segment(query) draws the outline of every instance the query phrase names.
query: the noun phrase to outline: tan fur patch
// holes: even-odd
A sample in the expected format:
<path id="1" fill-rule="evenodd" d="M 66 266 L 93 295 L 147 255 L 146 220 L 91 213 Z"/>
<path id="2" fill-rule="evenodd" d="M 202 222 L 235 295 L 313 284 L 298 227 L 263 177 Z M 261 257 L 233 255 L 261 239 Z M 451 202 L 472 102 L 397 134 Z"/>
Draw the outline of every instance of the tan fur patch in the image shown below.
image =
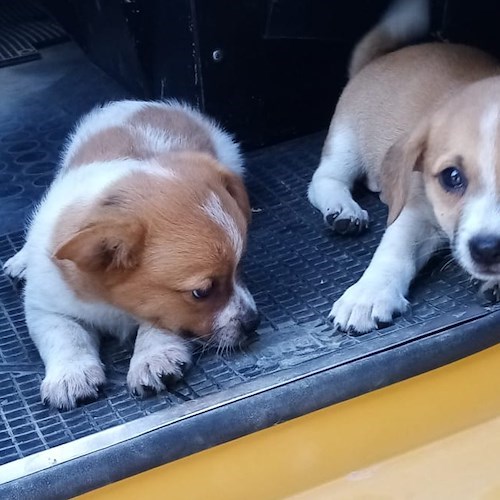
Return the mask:
<path id="1" fill-rule="evenodd" d="M 210 154 L 215 157 L 216 153 L 211 139 L 205 127 L 201 125 L 186 112 L 178 109 L 170 108 L 163 108 L 152 105 L 143 108 L 130 116 L 129 123 L 135 126 L 147 126 L 156 129 L 168 131 L 175 136 L 184 138 L 185 141 L 182 149 L 189 149 L 190 151 L 205 152 Z M 178 147 L 172 150 L 178 150 Z"/>
<path id="2" fill-rule="evenodd" d="M 68 168 L 74 168 L 96 162 L 101 162 L 110 161 L 122 158 L 138 159 L 144 156 L 141 147 L 141 143 L 137 141 L 136 137 L 129 129 L 122 127 L 110 127 L 90 136 L 74 153 L 67 161 Z"/>
<path id="3" fill-rule="evenodd" d="M 426 142 L 428 131 L 428 124 L 425 119 L 411 134 L 402 136 L 398 141 L 389 148 L 383 160 L 380 171 L 380 177 L 379 181 L 381 189 L 381 198 L 388 205 L 389 209 L 387 224 L 389 225 L 393 223 L 402 211 L 409 197 L 412 186 L 412 180 L 413 172 L 422 170 L 422 166 L 426 147 Z"/>
<path id="4" fill-rule="evenodd" d="M 128 120 L 121 125 L 103 129 L 89 136 L 73 153 L 67 162 L 68 168 L 74 168 L 95 162 L 104 162 L 124 158 L 140 160 L 152 158 L 158 154 L 153 145 L 159 139 L 164 139 L 166 145 L 165 149 L 172 151 L 186 150 L 206 153 L 215 157 L 216 152 L 208 131 L 186 112 L 180 109 L 159 107 L 151 104 L 132 114 Z"/>
<path id="5" fill-rule="evenodd" d="M 407 47 L 379 58 L 364 68 L 347 86 L 338 103 L 334 119 L 340 123 L 345 123 L 356 132 L 360 156 L 364 165 L 377 175 L 383 160 L 389 148 L 405 134 L 410 134 L 423 118 L 432 114 L 442 102 L 467 85 L 476 81 L 499 73 L 498 61 L 479 50 L 461 45 L 434 43 Z"/>

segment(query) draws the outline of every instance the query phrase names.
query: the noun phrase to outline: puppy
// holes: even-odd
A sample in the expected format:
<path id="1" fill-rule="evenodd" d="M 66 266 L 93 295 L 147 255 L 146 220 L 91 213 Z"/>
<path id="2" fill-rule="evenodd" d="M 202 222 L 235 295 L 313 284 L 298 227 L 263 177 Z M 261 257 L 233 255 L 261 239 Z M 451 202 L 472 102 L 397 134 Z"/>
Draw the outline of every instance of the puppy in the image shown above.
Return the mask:
<path id="1" fill-rule="evenodd" d="M 347 290 L 333 306 L 330 314 L 339 330 L 365 332 L 392 320 L 393 315 L 404 311 L 407 306 L 406 296 L 412 279 L 437 248 L 449 242 L 459 264 L 473 277 L 484 281 L 483 290 L 497 290 L 500 278 L 500 68 L 497 61 L 481 51 L 461 45 L 430 43 L 390 51 L 426 33 L 428 23 L 428 6 L 424 0 L 404 0 L 394 4 L 380 22 L 356 47 L 351 62 L 350 79 L 338 103 L 324 147 L 320 164 L 312 179 L 308 193 L 310 202 L 321 211 L 326 222 L 339 234 L 357 234 L 368 226 L 368 214 L 352 198 L 351 192 L 354 181 L 364 177 L 369 190 L 382 192 L 382 198 L 389 206 L 388 227 L 368 268 L 358 282 Z"/>
<path id="2" fill-rule="evenodd" d="M 96 397 L 98 389 L 106 380 L 99 354 L 100 332 L 108 332 L 122 339 L 137 332 L 127 380 L 130 391 L 143 395 L 146 386 L 161 392 L 167 379 L 178 379 L 190 361 L 189 337 L 206 340 L 224 349 L 236 344 L 257 327 L 259 319 L 254 300 L 237 275 L 244 249 L 251 208 L 241 177 L 243 171 L 238 145 L 214 123 L 192 109 L 175 103 L 120 101 L 94 110 L 82 120 L 69 140 L 59 173 L 31 219 L 24 248 L 6 263 L 5 269 L 9 276 L 26 278 L 24 304 L 28 328 L 45 364 L 46 372 L 41 388 L 42 399 L 54 407 L 71 409 L 79 400 Z"/>

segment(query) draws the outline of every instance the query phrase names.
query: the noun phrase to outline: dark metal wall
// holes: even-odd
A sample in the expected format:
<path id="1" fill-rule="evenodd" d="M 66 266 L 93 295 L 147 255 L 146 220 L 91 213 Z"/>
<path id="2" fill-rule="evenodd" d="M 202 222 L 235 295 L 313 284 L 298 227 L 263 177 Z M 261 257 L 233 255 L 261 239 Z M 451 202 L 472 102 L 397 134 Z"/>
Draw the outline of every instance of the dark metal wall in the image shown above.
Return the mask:
<path id="1" fill-rule="evenodd" d="M 351 0 L 347 2 L 314 0 L 45 0 L 46 5 L 97 64 L 140 98 L 176 98 L 188 101 L 218 119 L 248 146 L 260 146 L 325 128 L 329 122 L 338 96 L 345 83 L 348 58 L 354 44 L 376 21 L 388 4 L 389 0 Z M 492 0 L 465 1 L 455 0 L 433 0 L 433 32 L 443 38 L 470 43 L 500 54 L 500 41 L 496 28 L 500 5 Z"/>
<path id="2" fill-rule="evenodd" d="M 185 0 L 46 0 L 45 4 L 96 63 L 139 97 L 154 98 L 173 97 L 189 101 L 220 120 L 247 145 L 256 146 L 300 135 L 327 127 L 336 99 L 345 81 L 347 59 L 353 43 L 375 20 L 386 4 L 387 0 L 358 0 L 342 4 L 317 0 Z"/>

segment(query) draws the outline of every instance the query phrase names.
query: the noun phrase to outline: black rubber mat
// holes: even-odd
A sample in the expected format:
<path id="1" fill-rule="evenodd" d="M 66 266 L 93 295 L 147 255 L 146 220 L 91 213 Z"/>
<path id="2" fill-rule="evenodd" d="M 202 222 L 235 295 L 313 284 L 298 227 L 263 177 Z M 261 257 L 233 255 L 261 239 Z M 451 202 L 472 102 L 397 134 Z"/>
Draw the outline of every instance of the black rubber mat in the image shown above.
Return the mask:
<path id="1" fill-rule="evenodd" d="M 0 235 L 24 228 L 24 222 L 52 180 L 64 140 L 74 125 L 76 118 L 89 111 L 96 105 L 110 100 L 130 97 L 121 87 L 86 60 L 82 53 L 71 43 L 65 43 L 44 50 L 43 59 L 10 68 L 0 68 L 0 87 L 2 94 L 0 101 Z"/>
<path id="2" fill-rule="evenodd" d="M 58 23 L 51 19 L 35 1 L 29 0 L 0 0 L 0 67 L 17 64 L 35 59 L 40 57 L 39 48 L 58 43 L 67 39 L 67 35 Z"/>
<path id="3" fill-rule="evenodd" d="M 2 420 L 0 424 L 0 464 L 109 428 L 166 408 L 172 408 L 274 373 L 278 379 L 281 371 L 327 355 L 348 359 L 357 352 L 393 338 L 394 333 L 418 326 L 417 332 L 424 332 L 430 320 L 457 317 L 466 313 L 471 305 L 480 303 L 474 284 L 446 257 L 439 259 L 418 280 L 411 296 L 412 310 L 389 328 L 359 337 L 337 334 L 325 320 L 332 303 L 364 270 L 384 228 L 385 209 L 373 195 L 365 194 L 361 200 L 375 221 L 370 232 L 359 238 L 344 238 L 331 235 L 323 226 L 320 216 L 310 207 L 304 195 L 307 183 L 317 162 L 323 135 L 294 141 L 252 154 L 248 161 L 248 187 L 251 193 L 254 216 L 245 271 L 247 281 L 264 316 L 259 339 L 246 350 L 223 358 L 209 352 L 200 355 L 185 379 L 172 390 L 143 400 L 128 394 L 125 379 L 132 346 L 122 347 L 112 339 L 103 346 L 103 358 L 107 367 L 108 381 L 100 398 L 71 411 L 61 412 L 49 408 L 40 403 L 39 388 L 43 375 L 43 366 L 25 326 L 19 292 L 5 275 L 0 278 L 2 316 L 0 322 L 0 391 Z M 0 261 L 4 261 L 21 246 L 22 233 L 13 233 L 0 237 Z M 48 124 L 42 131 L 39 127 L 23 140 L 44 142 L 53 131 Z M 31 160 L 27 169 L 36 170 L 38 164 L 55 158 Z"/>

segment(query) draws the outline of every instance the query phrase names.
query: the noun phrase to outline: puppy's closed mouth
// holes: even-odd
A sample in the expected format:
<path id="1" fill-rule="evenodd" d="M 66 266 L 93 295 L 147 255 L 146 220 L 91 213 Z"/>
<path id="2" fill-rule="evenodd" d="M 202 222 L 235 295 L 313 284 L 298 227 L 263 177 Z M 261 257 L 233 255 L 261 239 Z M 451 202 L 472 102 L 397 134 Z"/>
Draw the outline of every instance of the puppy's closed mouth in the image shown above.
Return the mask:
<path id="1" fill-rule="evenodd" d="M 257 328 L 236 334 L 233 332 L 228 332 L 226 328 L 220 328 L 211 332 L 209 335 L 201 336 L 189 331 L 183 331 L 179 333 L 186 339 L 193 342 L 199 346 L 195 349 L 202 352 L 209 350 L 214 350 L 221 354 L 226 352 L 245 349 L 259 339 L 259 334 Z M 240 323 L 236 321 L 234 323 L 235 331 Z"/>

